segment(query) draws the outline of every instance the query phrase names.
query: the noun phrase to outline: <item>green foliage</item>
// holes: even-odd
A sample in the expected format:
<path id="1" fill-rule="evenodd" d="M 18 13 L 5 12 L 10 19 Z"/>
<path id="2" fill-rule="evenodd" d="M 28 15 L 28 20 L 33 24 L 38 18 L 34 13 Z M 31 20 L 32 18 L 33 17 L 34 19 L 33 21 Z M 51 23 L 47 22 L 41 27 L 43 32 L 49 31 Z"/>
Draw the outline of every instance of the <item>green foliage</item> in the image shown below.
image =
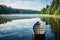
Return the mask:
<path id="1" fill-rule="evenodd" d="M 49 6 L 48 4 L 46 7 L 46 10 Z"/>
<path id="2" fill-rule="evenodd" d="M 40 12 L 41 14 L 51 14 L 52 15 L 52 14 L 55 14 L 55 15 L 60 15 L 60 0 L 53 0 L 52 4 L 50 6 L 48 5 L 46 6 L 46 8 L 43 8 L 43 10 L 41 10 L 41 12 Z M 44 10 L 45 9 L 45 10 Z"/>
<path id="3" fill-rule="evenodd" d="M 41 11 L 41 14 L 45 14 L 45 9 L 44 7 Z"/>
<path id="4" fill-rule="evenodd" d="M 31 10 L 21 9 L 17 9 L 5 6 L 6 5 L 0 5 L 0 14 L 36 14 L 40 11 Z"/>
<path id="5" fill-rule="evenodd" d="M 58 10 L 55 10 L 55 15 L 60 15 L 59 12 L 60 14 L 60 9 L 56 9 Z"/>

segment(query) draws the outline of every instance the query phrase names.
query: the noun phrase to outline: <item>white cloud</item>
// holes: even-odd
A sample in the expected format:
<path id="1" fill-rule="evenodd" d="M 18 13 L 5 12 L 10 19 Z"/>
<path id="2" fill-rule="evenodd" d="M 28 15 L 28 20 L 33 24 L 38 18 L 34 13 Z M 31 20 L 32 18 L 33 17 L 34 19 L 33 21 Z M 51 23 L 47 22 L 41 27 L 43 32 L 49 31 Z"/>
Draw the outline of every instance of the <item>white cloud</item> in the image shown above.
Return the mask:
<path id="1" fill-rule="evenodd" d="M 4 5 L 10 6 L 14 8 L 19 8 L 19 9 L 32 9 L 32 10 L 41 10 L 42 8 L 45 7 L 46 5 L 49 4 L 48 2 L 45 1 L 45 3 L 44 0 L 43 1 L 42 0 L 2 0 L 0 1 L 0 4 L 4 4 Z M 43 2 L 44 2 L 44 3 Z"/>
<path id="2" fill-rule="evenodd" d="M 34 19 L 29 19 L 17 20 L 13 20 L 12 22 L 8 22 L 4 24 L 0 24 L 0 31 L 12 30 L 25 28 L 32 28 L 34 24 L 35 23 L 41 19 L 38 18 L 32 18 Z M 29 24 L 28 25 L 28 23 L 29 23 Z"/>
<path id="3" fill-rule="evenodd" d="M 32 19 L 20 19 L 20 20 L 14 20 L 10 22 L 8 22 L 3 24 L 0 24 L 0 31 L 2 31 L 2 32 L 0 32 L 0 37 L 4 37 L 4 36 L 19 35 L 21 37 L 21 36 L 25 36 L 26 34 L 28 34 L 27 37 L 28 35 L 31 35 L 32 32 L 33 26 L 37 21 L 40 21 L 40 19 L 39 18 L 32 18 Z M 13 30 L 17 29 L 18 30 L 19 29 L 20 31 L 16 31 L 15 33 Z M 5 33 L 3 36 L 2 32 Z M 11 33 L 8 34 L 7 32 L 11 32 Z M 20 31 L 23 31 L 23 33 L 21 32 Z M 10 31 L 10 30 L 12 30 Z M 21 33 L 19 34 L 19 33 Z M 25 30 L 26 29 L 26 30 Z M 11 32 L 12 31 L 12 32 Z M 24 34 L 24 35 L 23 35 Z"/>

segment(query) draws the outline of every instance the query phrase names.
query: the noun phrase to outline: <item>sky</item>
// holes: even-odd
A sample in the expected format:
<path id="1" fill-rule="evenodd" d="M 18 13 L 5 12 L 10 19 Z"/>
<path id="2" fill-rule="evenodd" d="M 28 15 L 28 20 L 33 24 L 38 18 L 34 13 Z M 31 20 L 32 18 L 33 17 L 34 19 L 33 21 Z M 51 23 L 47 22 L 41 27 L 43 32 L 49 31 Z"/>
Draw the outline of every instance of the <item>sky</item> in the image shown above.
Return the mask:
<path id="1" fill-rule="evenodd" d="M 40 10 L 44 7 L 46 7 L 46 5 L 50 5 L 52 1 L 53 0 L 0 0 L 0 4 L 3 5 L 1 4 L 6 5 L 9 7 L 20 9 L 25 9 L 36 10 Z"/>

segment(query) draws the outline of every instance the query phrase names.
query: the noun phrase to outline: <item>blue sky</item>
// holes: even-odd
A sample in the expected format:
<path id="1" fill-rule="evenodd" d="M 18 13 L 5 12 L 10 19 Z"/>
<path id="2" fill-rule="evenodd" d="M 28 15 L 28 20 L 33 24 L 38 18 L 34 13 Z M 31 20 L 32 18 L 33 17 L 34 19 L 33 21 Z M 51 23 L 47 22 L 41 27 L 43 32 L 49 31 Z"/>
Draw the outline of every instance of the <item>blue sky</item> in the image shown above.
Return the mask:
<path id="1" fill-rule="evenodd" d="M 26 9 L 39 10 L 41 10 L 44 6 L 45 8 L 47 4 L 50 5 L 52 1 L 53 0 L 0 0 L 0 4 L 6 5 L 13 8 Z"/>

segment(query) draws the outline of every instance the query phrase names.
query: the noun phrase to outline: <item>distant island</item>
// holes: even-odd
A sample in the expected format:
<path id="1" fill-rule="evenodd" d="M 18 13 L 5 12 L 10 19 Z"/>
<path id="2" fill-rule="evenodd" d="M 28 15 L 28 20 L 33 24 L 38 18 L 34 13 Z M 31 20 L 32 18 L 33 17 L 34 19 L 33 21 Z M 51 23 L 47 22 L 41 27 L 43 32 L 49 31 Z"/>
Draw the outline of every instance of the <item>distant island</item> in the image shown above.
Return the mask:
<path id="1" fill-rule="evenodd" d="M 39 12 L 40 11 L 32 10 L 22 9 L 18 9 L 10 7 L 8 7 L 5 5 L 0 5 L 0 14 L 38 14 Z"/>

